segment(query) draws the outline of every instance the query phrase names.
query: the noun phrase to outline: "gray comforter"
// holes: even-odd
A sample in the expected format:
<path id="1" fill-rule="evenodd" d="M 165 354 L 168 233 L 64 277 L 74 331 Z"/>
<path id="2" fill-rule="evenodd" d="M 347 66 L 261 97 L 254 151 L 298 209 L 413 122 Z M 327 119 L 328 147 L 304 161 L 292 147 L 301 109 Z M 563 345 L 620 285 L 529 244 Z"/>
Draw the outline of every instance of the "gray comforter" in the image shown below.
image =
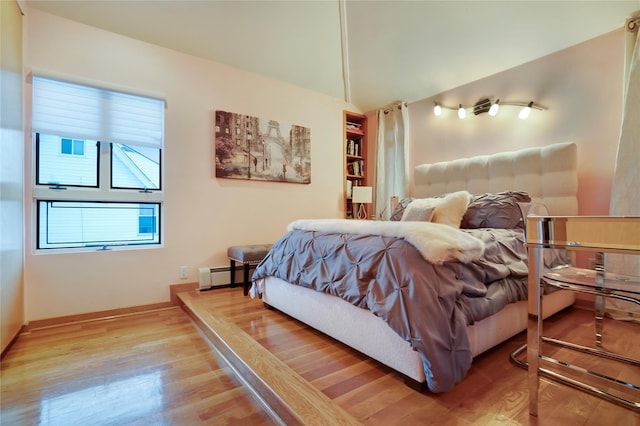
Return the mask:
<path id="1" fill-rule="evenodd" d="M 253 276 L 253 281 L 269 276 L 278 277 L 288 282 L 337 296 L 380 317 L 421 355 L 429 389 L 434 392 L 446 392 L 464 378 L 473 361 L 465 326 L 499 311 L 505 304 L 526 299 L 527 272 L 526 255 L 522 230 L 487 229 L 463 230 L 485 242 L 485 251 L 482 257 L 470 263 L 446 262 L 440 266 L 427 262 L 414 247 L 402 238 L 367 235 L 292 230 L 275 243 L 268 255 L 258 266 Z"/>

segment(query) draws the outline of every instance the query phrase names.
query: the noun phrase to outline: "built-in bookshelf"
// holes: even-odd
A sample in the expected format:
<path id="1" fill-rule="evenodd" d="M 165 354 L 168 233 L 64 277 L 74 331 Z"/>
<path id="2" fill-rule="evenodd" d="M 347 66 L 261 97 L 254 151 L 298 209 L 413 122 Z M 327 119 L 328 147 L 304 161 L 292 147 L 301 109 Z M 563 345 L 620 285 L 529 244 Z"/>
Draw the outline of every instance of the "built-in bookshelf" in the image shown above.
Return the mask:
<path id="1" fill-rule="evenodd" d="M 367 161 L 368 156 L 367 153 L 368 149 L 366 131 L 367 133 L 367 117 L 362 114 L 346 111 L 344 111 L 344 138 L 345 142 L 344 147 L 344 180 L 345 184 L 344 193 L 345 218 L 353 218 L 357 215 L 356 207 L 352 201 L 353 186 L 368 186 L 367 172 L 370 166 Z"/>

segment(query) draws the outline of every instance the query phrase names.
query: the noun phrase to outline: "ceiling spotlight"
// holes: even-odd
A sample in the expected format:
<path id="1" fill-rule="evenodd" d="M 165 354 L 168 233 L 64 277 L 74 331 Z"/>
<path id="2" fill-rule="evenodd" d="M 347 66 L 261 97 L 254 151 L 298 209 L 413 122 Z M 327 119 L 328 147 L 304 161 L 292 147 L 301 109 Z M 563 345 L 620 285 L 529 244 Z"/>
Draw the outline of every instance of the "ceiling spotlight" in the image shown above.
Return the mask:
<path id="1" fill-rule="evenodd" d="M 461 106 L 463 105 L 459 104 L 458 115 L 459 119 L 463 119 L 466 118 L 466 110 Z"/>
<path id="2" fill-rule="evenodd" d="M 528 105 L 521 110 L 518 116 L 519 118 L 523 120 L 527 119 L 530 114 L 531 110 L 532 107 L 534 102 L 532 100 Z"/>
<path id="3" fill-rule="evenodd" d="M 442 108 L 437 102 L 434 107 L 434 115 L 437 116 L 441 116 L 442 114 Z"/>
<path id="4" fill-rule="evenodd" d="M 488 112 L 489 115 L 492 116 L 496 116 L 499 110 L 499 105 L 500 99 L 497 99 L 491 106 Z"/>

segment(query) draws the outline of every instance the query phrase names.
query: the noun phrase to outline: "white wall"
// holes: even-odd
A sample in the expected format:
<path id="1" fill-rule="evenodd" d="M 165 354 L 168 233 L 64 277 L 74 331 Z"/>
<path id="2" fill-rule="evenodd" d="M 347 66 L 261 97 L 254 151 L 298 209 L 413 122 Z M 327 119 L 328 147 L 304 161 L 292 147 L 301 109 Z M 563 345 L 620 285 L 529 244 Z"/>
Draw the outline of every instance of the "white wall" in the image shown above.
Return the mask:
<path id="1" fill-rule="evenodd" d="M 229 245 L 273 242 L 283 234 L 288 223 L 297 218 L 339 217 L 343 175 L 342 150 L 342 110 L 351 107 L 340 100 L 213 62 L 186 55 L 29 9 L 27 15 L 25 67 L 45 73 L 160 97 L 167 100 L 165 123 L 165 172 L 164 249 L 98 252 L 75 254 L 34 254 L 30 182 L 32 178 L 30 133 L 25 136 L 27 163 L 26 171 L 26 318 L 32 320 L 169 301 L 169 284 L 197 281 L 197 268 L 201 266 L 227 266 L 226 249 Z M 214 170 L 213 115 L 216 108 L 300 125 L 311 128 L 312 175 L 310 185 L 216 179 Z M 189 267 L 188 280 L 179 280 L 178 271 L 181 264 Z M 27 97 L 32 88 L 27 84 Z"/>
<path id="2" fill-rule="evenodd" d="M 423 100 L 409 104 L 411 132 L 411 157 L 412 169 L 419 164 L 520 149 L 524 147 L 549 145 L 555 143 L 572 141 L 578 143 L 578 166 L 580 215 L 607 215 L 622 114 L 622 90 L 624 43 L 624 30 L 620 29 L 610 33 L 522 65 Z M 549 109 L 545 111 L 533 111 L 525 122 L 517 118 L 519 108 L 503 106 L 496 118 L 485 114 L 475 116 L 471 114 L 464 120 L 458 120 L 456 111 L 448 111 L 441 117 L 434 117 L 433 108 L 435 100 L 445 105 L 471 105 L 483 97 L 499 98 L 503 101 L 533 101 Z"/>
<path id="3" fill-rule="evenodd" d="M 22 17 L 16 1 L 0 1 L 0 30 L 1 34 L 0 65 L 0 193 L 0 351 L 4 351 L 12 340 L 18 333 L 23 323 L 24 311 L 23 278 L 23 185 L 23 151 L 20 144 L 23 139 L 22 99 L 23 95 L 22 72 L 23 61 L 22 52 Z"/>

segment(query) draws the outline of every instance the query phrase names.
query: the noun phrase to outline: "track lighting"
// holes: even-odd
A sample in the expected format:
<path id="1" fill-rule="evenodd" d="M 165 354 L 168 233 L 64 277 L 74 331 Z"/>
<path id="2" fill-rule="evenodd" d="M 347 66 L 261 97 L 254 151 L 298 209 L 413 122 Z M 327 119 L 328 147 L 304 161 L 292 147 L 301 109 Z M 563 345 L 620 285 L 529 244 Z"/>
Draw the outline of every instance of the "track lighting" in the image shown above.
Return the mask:
<path id="1" fill-rule="evenodd" d="M 482 99 L 475 103 L 473 107 L 473 111 L 474 115 L 478 115 L 489 111 L 491 106 L 492 106 L 492 101 L 487 98 L 483 99 Z"/>
<path id="2" fill-rule="evenodd" d="M 492 116 L 496 116 L 499 110 L 499 104 L 500 100 L 498 98 L 491 106 L 488 112 L 489 115 Z"/>
<path id="3" fill-rule="evenodd" d="M 466 110 L 461 106 L 463 105 L 459 104 L 458 112 L 458 116 L 461 120 L 462 119 L 466 118 Z"/>
<path id="4" fill-rule="evenodd" d="M 534 101 L 526 102 L 503 102 L 499 99 L 493 101 L 488 98 L 483 98 L 475 103 L 472 108 L 465 108 L 461 103 L 457 108 L 453 107 L 445 106 L 437 102 L 434 105 L 434 115 L 438 117 L 442 116 L 445 110 L 457 110 L 457 112 L 459 119 L 465 119 L 467 115 L 467 109 L 473 112 L 474 115 L 479 115 L 487 112 L 492 117 L 497 115 L 502 106 L 517 106 L 522 108 L 518 116 L 520 119 L 525 120 L 530 114 L 532 109 L 541 110 L 541 111 L 546 109 L 535 104 Z"/>
<path id="5" fill-rule="evenodd" d="M 519 118 L 523 120 L 527 119 L 530 114 L 532 106 L 533 106 L 533 101 L 530 101 L 528 105 L 521 110 L 518 116 Z"/>

